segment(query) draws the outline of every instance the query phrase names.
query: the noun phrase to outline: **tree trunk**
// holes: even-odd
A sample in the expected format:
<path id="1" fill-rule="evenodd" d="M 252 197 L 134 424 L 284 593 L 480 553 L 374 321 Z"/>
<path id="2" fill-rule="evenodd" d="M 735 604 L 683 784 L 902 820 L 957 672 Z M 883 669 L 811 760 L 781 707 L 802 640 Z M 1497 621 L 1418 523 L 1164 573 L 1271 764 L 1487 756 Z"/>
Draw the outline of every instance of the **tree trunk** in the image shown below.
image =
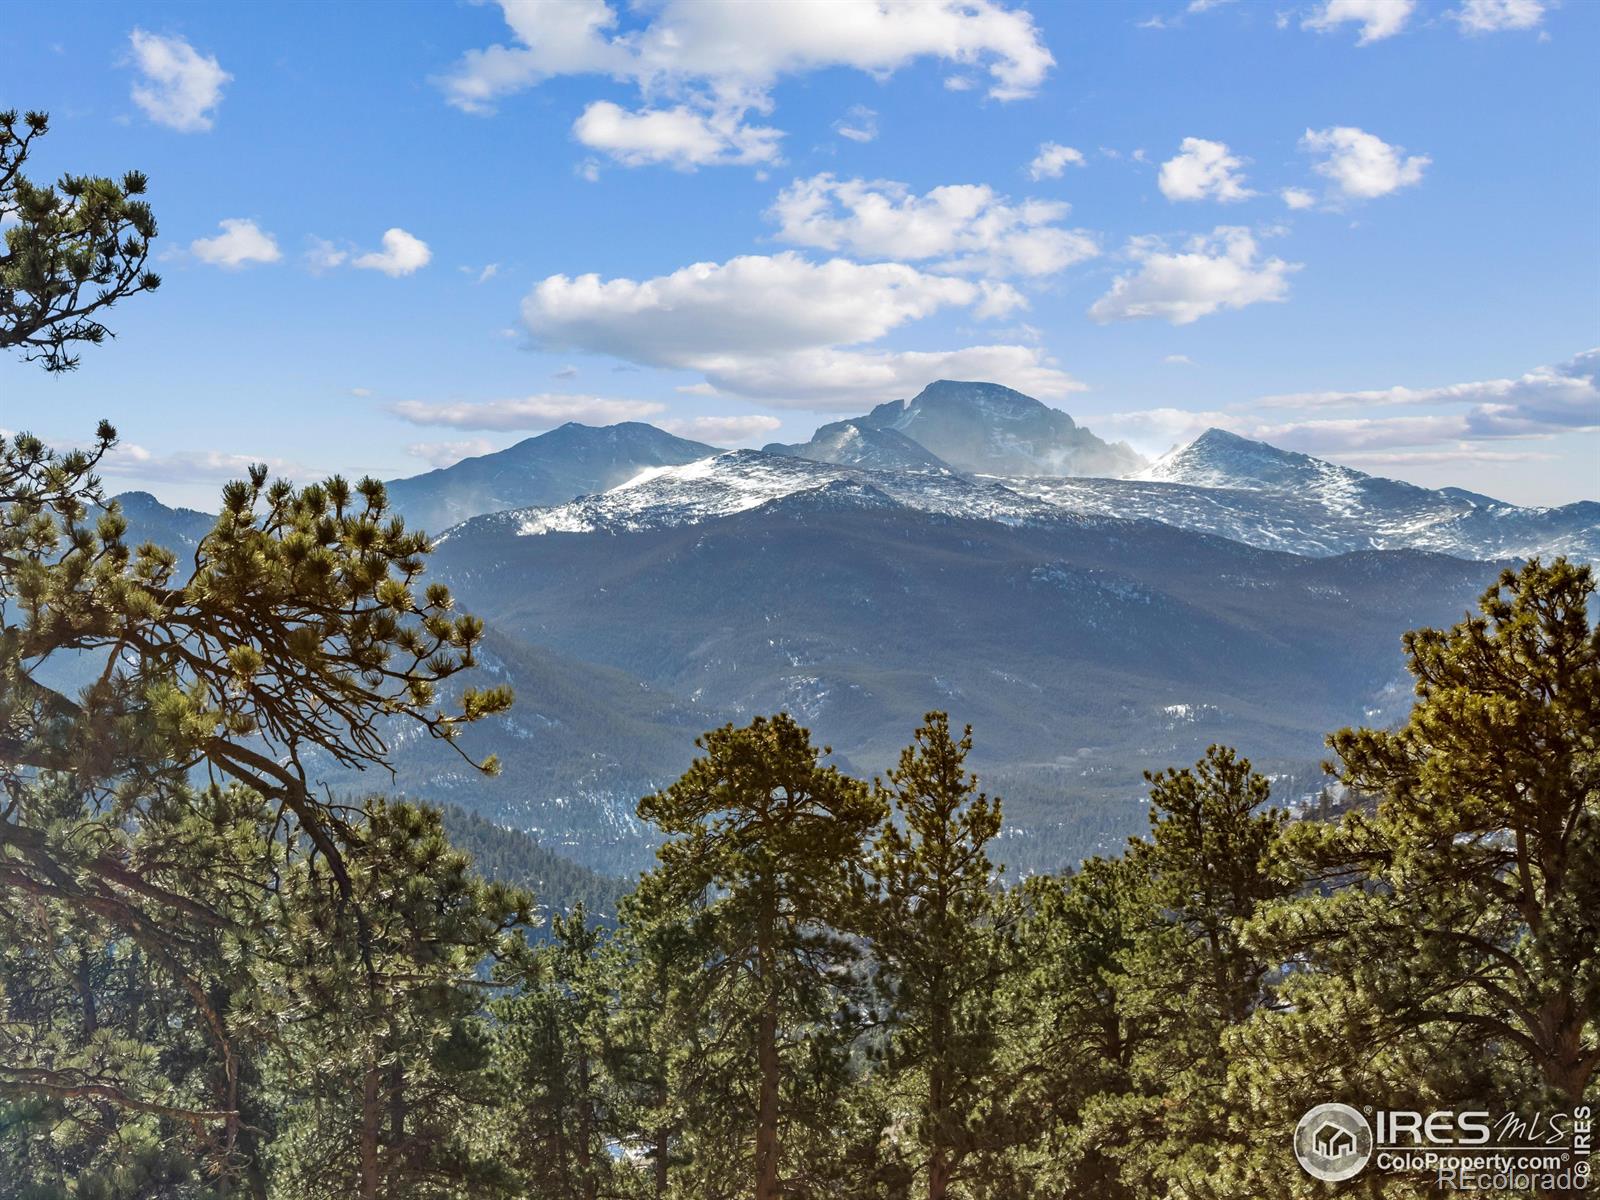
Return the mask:
<path id="1" fill-rule="evenodd" d="M 945 1200 L 948 1193 L 951 1168 L 946 1147 L 936 1142 L 931 1151 L 928 1172 L 928 1200 Z"/>
<path id="2" fill-rule="evenodd" d="M 579 1048 L 576 1064 L 578 1080 L 578 1137 L 577 1156 L 584 1200 L 597 1200 L 598 1182 L 594 1168 L 592 1149 L 594 1138 L 591 1071 L 587 1051 Z"/>
<path id="3" fill-rule="evenodd" d="M 946 1081 L 949 1050 L 949 1006 L 944 996 L 942 984 L 937 978 L 932 986 L 928 1086 L 928 1115 L 930 1130 L 930 1152 L 928 1168 L 928 1200 L 946 1200 L 952 1170 L 948 1146 Z"/>
<path id="4" fill-rule="evenodd" d="M 359 1194 L 362 1200 L 379 1200 L 379 1140 L 383 1111 L 380 1075 L 375 1058 L 370 1055 L 363 1077 L 361 1124 L 359 1143 L 360 1150 L 359 1165 L 360 1169 Z"/>
<path id="5" fill-rule="evenodd" d="M 393 1157 L 405 1154 L 406 1120 L 405 1072 L 398 1053 L 390 1072 L 389 1095 L 389 1140 Z"/>
<path id="6" fill-rule="evenodd" d="M 756 1177 L 754 1200 L 779 1200 L 779 1159 L 778 1114 L 780 1067 L 777 1044 L 779 1017 L 779 1000 L 775 969 L 774 927 L 776 916 L 772 902 L 769 898 L 763 906 L 757 947 L 758 975 L 762 992 L 762 1007 L 758 1018 L 757 1041 L 759 1088 L 755 1136 L 755 1155 Z"/>
<path id="7" fill-rule="evenodd" d="M 1538 1064 L 1545 1082 L 1564 1097 L 1571 1106 L 1581 1104 L 1594 1072 L 1594 1060 L 1584 1047 L 1582 1036 L 1586 1021 L 1569 995 L 1563 995 L 1546 1002 L 1540 1014 L 1548 1031 L 1546 1049 Z"/>
<path id="8" fill-rule="evenodd" d="M 653 1171 L 655 1200 L 666 1200 L 669 1180 L 669 1155 L 672 1129 L 670 1125 L 664 1124 L 655 1128 L 653 1135 Z M 666 1112 L 669 1099 L 667 1079 L 663 1076 L 659 1080 L 656 1095 L 656 1106 L 659 1111 Z"/>

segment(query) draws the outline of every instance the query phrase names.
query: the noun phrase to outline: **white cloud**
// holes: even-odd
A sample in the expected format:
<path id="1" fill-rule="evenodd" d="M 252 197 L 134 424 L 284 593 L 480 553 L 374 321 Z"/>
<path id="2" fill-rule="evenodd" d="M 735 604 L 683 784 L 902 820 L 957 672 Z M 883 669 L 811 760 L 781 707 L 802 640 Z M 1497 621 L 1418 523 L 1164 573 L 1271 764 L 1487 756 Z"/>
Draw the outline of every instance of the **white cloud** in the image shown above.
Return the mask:
<path id="1" fill-rule="evenodd" d="M 854 411 L 865 405 L 914 394 L 931 381 L 942 378 L 994 380 L 1036 397 L 1051 398 L 1086 389 L 1085 385 L 1049 362 L 1037 348 L 1014 345 L 984 345 L 945 351 L 864 351 L 828 347 L 773 356 L 727 356 L 707 373 L 720 390 L 781 407 Z"/>
<path id="2" fill-rule="evenodd" d="M 1193 365 L 1193 360 L 1187 354 L 1168 354 L 1162 358 L 1162 362 L 1169 365 Z"/>
<path id="3" fill-rule="evenodd" d="M 129 34 L 134 63 L 143 80 L 134 84 L 131 93 L 133 101 L 151 120 L 181 132 L 207 131 L 213 127 L 216 107 L 221 102 L 223 86 L 232 79 L 213 56 L 199 54 L 186 40 L 178 36 L 164 37 L 136 28 Z"/>
<path id="4" fill-rule="evenodd" d="M 731 109 L 707 112 L 680 105 L 672 108 L 630 111 L 606 100 L 590 104 L 573 125 L 573 135 L 582 145 L 604 152 L 628 167 L 660 162 L 686 171 L 702 165 L 762 163 L 777 161 L 781 130 L 742 124 L 742 113 Z"/>
<path id="5" fill-rule="evenodd" d="M 859 143 L 869 143 L 878 137 L 877 113 L 873 109 L 859 104 L 851 107 L 844 116 L 834 123 L 833 128 L 841 136 Z"/>
<path id="6" fill-rule="evenodd" d="M 664 420 L 657 423 L 665 430 L 678 436 L 717 445 L 723 445 L 763 438 L 781 426 L 781 420 L 770 415 L 748 414 L 744 415 L 702 416 Z"/>
<path id="7" fill-rule="evenodd" d="M 1219 226 L 1209 235 L 1194 236 L 1181 251 L 1172 252 L 1160 238 L 1133 238 L 1126 249 L 1140 269 L 1117 277 L 1110 290 L 1089 308 L 1089 317 L 1100 322 L 1139 318 L 1160 318 L 1181 326 L 1223 309 L 1238 309 L 1255 303 L 1283 301 L 1288 295 L 1288 277 L 1301 266 L 1275 257 L 1260 259 L 1255 237 L 1244 227 Z"/>
<path id="8" fill-rule="evenodd" d="M 260 229 L 253 220 L 241 218 L 233 218 L 220 221 L 223 232 L 213 237 L 198 239 L 191 243 L 190 250 L 200 261 L 230 269 L 237 269 L 252 263 L 269 263 L 278 261 L 282 254 L 272 235 Z"/>
<path id="9" fill-rule="evenodd" d="M 1183 414 L 1181 410 L 1156 410 L 1155 415 L 1127 414 L 1096 422 L 1128 434 L 1135 443 L 1140 422 L 1191 437 L 1212 424 L 1283 447 L 1377 466 L 1424 465 L 1435 462 L 1506 461 L 1537 456 L 1537 451 L 1474 449 L 1482 444 L 1527 438 L 1546 439 L 1578 432 L 1600 431 L 1600 349 L 1585 351 L 1560 364 L 1538 367 L 1519 376 L 1428 387 L 1397 386 L 1379 389 L 1270 395 L 1254 402 L 1249 412 Z"/>
<path id="10" fill-rule="evenodd" d="M 547 429 L 571 421 L 599 425 L 644 419 L 664 411 L 665 406 L 657 402 L 606 398 L 589 395 L 557 393 L 544 393 L 523 397 L 479 402 L 457 401 L 440 402 L 400 401 L 389 405 L 389 411 L 412 424 L 503 431 Z"/>
<path id="11" fill-rule="evenodd" d="M 1470 34 L 1483 34 L 1508 30 L 1526 30 L 1536 28 L 1541 24 L 1547 7 L 1544 0 L 1465 0 L 1460 8 L 1448 14 L 1459 22 L 1463 32 Z"/>
<path id="12" fill-rule="evenodd" d="M 1332 127 L 1324 130 L 1307 130 L 1299 144 L 1307 152 L 1324 157 L 1313 167 L 1316 172 L 1328 179 L 1341 197 L 1355 199 L 1368 199 L 1383 196 L 1401 188 L 1418 184 L 1431 160 L 1427 155 L 1404 156 L 1403 148 L 1386 143 L 1376 136 L 1355 127 Z"/>
<path id="13" fill-rule="evenodd" d="M 1187 137 L 1182 140 L 1179 154 L 1162 164 L 1158 181 L 1160 189 L 1166 198 L 1173 201 L 1195 201 L 1209 198 L 1221 202 L 1237 202 L 1256 194 L 1244 186 L 1244 178 L 1240 171 L 1245 161 L 1230 153 L 1227 144 L 1194 137 Z"/>
<path id="14" fill-rule="evenodd" d="M 500 97 L 560 75 L 601 74 L 634 81 L 661 92 L 698 86 L 717 93 L 764 91 L 783 76 L 836 67 L 855 68 L 881 77 L 926 56 L 968 65 L 988 64 L 993 98 L 1009 99 L 1032 94 L 1055 63 L 1027 12 L 986 0 L 836 0 L 824 5 L 802 0 L 773 0 L 756 6 L 740 0 L 663 0 L 642 28 L 617 35 L 618 14 L 605 0 L 499 0 L 517 46 L 469 52 L 442 84 L 452 103 L 472 111 L 482 110 Z"/>
<path id="15" fill-rule="evenodd" d="M 861 264 L 836 259 L 818 265 L 787 251 L 774 256 L 741 256 L 722 263 L 696 263 L 668 275 L 644 280 L 556 275 L 539 282 L 523 301 L 523 319 L 535 339 L 542 345 L 603 353 L 645 365 L 699 367 L 726 354 L 777 354 L 834 344 L 852 344 L 875 340 L 899 325 L 948 307 L 1002 310 L 1022 304 L 1021 297 L 1004 285 L 985 285 L 947 276 L 928 274 L 900 263 Z"/>
<path id="16" fill-rule="evenodd" d="M 1308 208 L 1315 204 L 1315 197 L 1313 193 L 1301 188 L 1287 187 L 1280 190 L 1280 196 L 1286 205 L 1292 210 L 1300 210 Z"/>
<path id="17" fill-rule="evenodd" d="M 1316 10 L 1302 22 L 1302 27 L 1320 32 L 1330 32 L 1347 23 L 1359 23 L 1362 30 L 1357 44 L 1364 45 L 1393 36 L 1402 30 L 1416 6 L 1416 0 L 1323 0 Z"/>
<path id="18" fill-rule="evenodd" d="M 859 348 L 902 326 L 946 309 L 965 309 L 982 318 L 1023 307 L 1023 298 L 1008 285 L 928 273 L 902 263 L 812 262 L 790 251 L 772 256 L 744 256 L 721 263 L 699 263 L 651 280 L 554 275 L 538 283 L 523 301 L 523 319 L 535 342 L 545 347 L 606 354 L 634 364 L 696 371 L 719 392 L 801 407 L 849 406 L 914 391 L 937 376 L 998 379 L 1036 395 L 1057 394 L 1080 386 L 1033 348 L 982 345 L 959 350 L 906 352 Z"/>
<path id="19" fill-rule="evenodd" d="M 941 269 L 997 276 L 1041 276 L 1055 273 L 1100 253 L 1093 234 L 1056 225 L 1070 209 L 1064 202 L 1027 200 L 1014 205 L 985 185 L 946 185 L 917 197 L 903 184 L 890 181 L 840 180 L 827 173 L 794 182 L 780 194 L 767 215 L 779 225 L 779 238 L 791 243 L 873 259 L 937 260 Z"/>
<path id="20" fill-rule="evenodd" d="M 1457 442 L 1443 449 L 1398 451 L 1345 451 L 1340 454 L 1341 462 L 1377 470 L 1396 467 L 1472 464 L 1495 465 L 1520 462 L 1548 461 L 1559 457 L 1553 454 L 1529 450 L 1510 451 L 1489 449 L 1481 444 Z"/>
<path id="21" fill-rule="evenodd" d="M 1061 176 L 1068 165 L 1085 166 L 1085 157 L 1081 152 L 1074 148 L 1055 142 L 1048 141 L 1040 144 L 1038 152 L 1028 166 L 1028 173 L 1033 180 L 1038 181 L 1047 178 L 1057 178 Z"/>
<path id="22" fill-rule="evenodd" d="M 496 443 L 485 437 L 454 441 L 414 443 L 407 447 L 408 453 L 425 461 L 435 468 L 448 467 L 466 458 L 482 456 L 498 449 Z"/>
<path id="23" fill-rule="evenodd" d="M 221 483 L 247 478 L 250 466 L 264 461 L 272 475 L 296 479 L 306 479 L 321 474 L 290 460 L 209 450 L 158 453 L 136 443 L 120 443 L 102 459 L 98 469 L 104 474 L 178 483 Z"/>
<path id="24" fill-rule="evenodd" d="M 1600 427 L 1600 388 L 1596 388 L 1600 365 L 1600 348 L 1580 353 L 1564 363 L 1539 367 L 1516 378 L 1502 378 L 1423 388 L 1399 386 L 1376 390 L 1302 393 L 1266 397 L 1257 403 L 1268 409 L 1322 410 L 1331 408 L 1466 407 L 1460 437 L 1500 437 Z"/>
<path id="25" fill-rule="evenodd" d="M 349 395 L 359 398 L 365 398 L 370 397 L 373 393 L 370 388 L 362 387 L 353 387 L 349 389 Z"/>
<path id="26" fill-rule="evenodd" d="M 331 241 L 314 236 L 308 239 L 310 244 L 304 256 L 306 267 L 313 275 L 318 275 L 341 266 L 349 257 L 348 251 L 341 248 Z"/>
<path id="27" fill-rule="evenodd" d="M 1176 446 L 1189 442 L 1209 428 L 1237 426 L 1238 418 L 1230 413 L 1212 410 L 1192 411 L 1169 406 L 1100 415 L 1094 418 L 1094 429 L 1103 437 L 1126 441 L 1141 453 L 1153 456 L 1159 455 Z"/>
<path id="28" fill-rule="evenodd" d="M 589 106 L 573 131 L 584 144 L 607 150 L 629 165 L 665 162 L 681 167 L 733 162 L 766 162 L 775 157 L 779 130 L 746 126 L 747 114 L 772 110 L 771 90 L 780 78 L 831 68 L 854 68 L 881 78 L 924 57 L 989 70 L 989 96 L 1003 101 L 1033 94 L 1054 63 L 1028 13 L 991 0 L 772 0 L 756 5 L 743 0 L 664 0 L 643 10 L 642 24 L 623 30 L 618 12 L 603 0 L 498 0 L 513 42 L 468 52 L 440 83 L 449 102 L 469 112 L 489 113 L 500 98 L 558 76 L 599 75 L 634 84 L 650 106 L 632 114 L 608 101 Z"/>
<path id="29" fill-rule="evenodd" d="M 382 249 L 361 255 L 352 260 L 351 266 L 361 269 L 379 270 L 393 278 L 409 275 L 427 265 L 432 256 L 430 248 L 422 241 L 401 228 L 395 227 L 386 231 L 382 238 Z"/>

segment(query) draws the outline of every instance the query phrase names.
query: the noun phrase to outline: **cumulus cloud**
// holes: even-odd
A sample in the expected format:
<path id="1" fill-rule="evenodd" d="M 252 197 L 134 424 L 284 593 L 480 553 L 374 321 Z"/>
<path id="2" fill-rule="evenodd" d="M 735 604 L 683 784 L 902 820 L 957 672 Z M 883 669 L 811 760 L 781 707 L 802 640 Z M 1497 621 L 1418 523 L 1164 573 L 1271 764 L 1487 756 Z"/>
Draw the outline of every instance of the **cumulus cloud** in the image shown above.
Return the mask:
<path id="1" fill-rule="evenodd" d="M 269 263 L 278 261 L 281 257 L 279 247 L 271 234 L 260 229 L 253 220 L 241 218 L 222 219 L 220 226 L 223 232 L 213 237 L 197 239 L 190 244 L 190 252 L 203 262 L 229 269 L 237 269 L 253 263 Z"/>
<path id="2" fill-rule="evenodd" d="M 1285 187 L 1279 193 L 1286 206 L 1292 210 L 1302 210 L 1313 206 L 1316 201 L 1314 194 L 1305 189 L 1293 187 Z"/>
<path id="3" fill-rule="evenodd" d="M 382 238 L 382 250 L 361 254 L 350 262 L 355 268 L 381 271 L 392 278 L 409 275 L 426 266 L 433 254 L 427 244 L 401 228 L 395 227 L 386 231 Z"/>
<path id="4" fill-rule="evenodd" d="M 1347 23 L 1359 24 L 1361 28 L 1358 44 L 1365 45 L 1390 37 L 1401 32 L 1416 6 L 1416 0 L 1323 0 L 1302 23 L 1302 27 L 1320 32 L 1330 32 Z"/>
<path id="5" fill-rule="evenodd" d="M 703 165 L 773 162 L 777 159 L 781 130 L 744 124 L 738 111 L 702 111 L 687 106 L 631 111 L 607 100 L 590 104 L 573 125 L 573 135 L 582 145 L 605 153 L 626 166 L 663 163 L 687 171 Z"/>
<path id="6" fill-rule="evenodd" d="M 1181 326 L 1221 310 L 1242 308 L 1255 303 L 1283 301 L 1287 297 L 1289 276 L 1301 266 L 1275 257 L 1261 258 L 1256 238 L 1244 227 L 1218 226 L 1211 234 L 1192 237 L 1181 250 L 1171 250 L 1161 238 L 1145 237 L 1130 240 L 1126 253 L 1139 265 L 1136 271 L 1118 276 L 1109 291 L 1089 308 L 1089 317 L 1100 322 L 1140 318 L 1159 318 Z"/>
<path id="7" fill-rule="evenodd" d="M 1048 141 L 1041 144 L 1037 154 L 1028 166 L 1028 173 L 1033 180 L 1038 181 L 1047 178 L 1058 178 L 1063 174 L 1067 166 L 1085 166 L 1085 157 L 1081 152 L 1071 147 L 1055 142 Z"/>
<path id="8" fill-rule="evenodd" d="M 157 35 L 135 28 L 129 36 L 133 63 L 142 78 L 132 86 L 131 97 L 150 120 L 182 132 L 200 132 L 213 128 L 216 107 L 221 103 L 223 86 L 232 79 L 215 57 L 199 53 L 182 37 Z"/>
<path id="9" fill-rule="evenodd" d="M 691 366 L 725 353 L 774 354 L 833 344 L 851 344 L 875 340 L 898 326 L 949 306 L 1004 311 L 1023 303 L 1011 288 L 926 273 L 901 263 L 862 264 L 836 259 L 818 265 L 789 251 L 773 256 L 741 256 L 722 263 L 697 263 L 667 275 L 644 280 L 556 275 L 541 280 L 523 301 L 523 319 L 540 345 L 609 354 L 642 365 Z"/>
<path id="10" fill-rule="evenodd" d="M 499 0 L 512 42 L 469 52 L 439 82 L 449 102 L 469 112 L 490 112 L 501 98 L 558 76 L 599 75 L 634 84 L 651 106 L 631 114 L 615 105 L 597 112 L 592 104 L 574 131 L 583 143 L 613 154 L 627 165 L 666 161 L 683 168 L 715 163 L 769 161 L 776 153 L 778 131 L 745 125 L 747 114 L 771 111 L 771 90 L 780 78 L 831 68 L 854 68 L 881 78 L 922 57 L 988 70 L 990 97 L 1007 101 L 1032 94 L 1055 63 L 1027 12 L 989 0 L 773 0 L 759 5 L 737 0 L 665 0 L 649 7 L 640 26 L 622 30 L 618 11 L 604 0 Z M 669 157 L 649 152 L 660 139 L 679 149 Z M 722 139 L 714 151 L 707 148 L 709 137 Z"/>
<path id="11" fill-rule="evenodd" d="M 878 137 L 877 112 L 863 105 L 855 105 L 850 108 L 844 116 L 834 123 L 833 128 L 840 136 L 859 143 L 869 143 Z"/>
<path id="12" fill-rule="evenodd" d="M 950 185 L 935 188 L 918 197 L 903 184 L 889 181 L 841 180 L 827 173 L 795 181 L 781 193 L 767 215 L 779 225 L 779 238 L 790 243 L 874 259 L 937 260 L 941 269 L 997 276 L 1040 276 L 1053 274 L 1100 253 L 1094 235 L 1082 229 L 1068 229 L 1055 224 L 1066 216 L 1070 207 L 1063 202 L 1028 200 L 1013 204 L 984 185 Z"/>
<path id="13" fill-rule="evenodd" d="M 645 419 L 664 411 L 665 406 L 657 402 L 560 393 L 544 393 L 530 396 L 477 402 L 460 401 L 434 402 L 412 400 L 395 402 L 388 407 L 390 412 L 413 424 L 471 429 L 507 431 L 547 429 L 570 421 L 598 425 Z"/>
<path id="14" fill-rule="evenodd" d="M 721 393 L 766 401 L 775 406 L 845 407 L 904 394 L 937 377 L 992 378 L 1040 395 L 1055 395 L 1080 386 L 1031 347 L 982 346 L 940 351 L 892 351 L 866 347 L 900 327 L 943 310 L 966 310 L 984 319 L 1025 306 L 1022 296 L 1007 284 L 922 271 L 905 263 L 812 262 L 790 251 L 771 256 L 743 256 L 720 263 L 698 263 L 652 279 L 551 276 L 538 283 L 522 302 L 523 321 L 535 343 L 549 349 L 605 354 L 636 365 L 693 370 Z"/>
<path id="15" fill-rule="evenodd" d="M 1160 169 L 1158 184 L 1164 196 L 1173 201 L 1195 201 L 1209 198 L 1223 203 L 1241 201 L 1256 194 L 1245 186 L 1244 177 L 1240 172 L 1245 160 L 1231 154 L 1225 143 L 1187 136 L 1182 141 L 1179 154 L 1163 163 Z"/>
<path id="16" fill-rule="evenodd" d="M 1390 145 L 1377 136 L 1355 127 L 1332 127 L 1322 130 L 1307 130 L 1300 142 L 1302 149 L 1322 159 L 1314 165 L 1314 171 L 1328 179 L 1337 196 L 1350 199 L 1371 199 L 1420 183 L 1425 169 L 1432 161 L 1427 155 L 1405 155 L 1402 147 Z"/>
<path id="17" fill-rule="evenodd" d="M 1544 0 L 1464 0 L 1462 6 L 1448 14 L 1459 23 L 1463 32 L 1476 35 L 1509 30 L 1526 30 L 1538 27 L 1542 22 L 1547 6 Z"/>
<path id="18" fill-rule="evenodd" d="M 755 414 L 699 416 L 664 420 L 657 423 L 665 430 L 678 436 L 715 445 L 721 445 L 761 439 L 770 434 L 781 426 L 781 420 L 769 415 Z"/>
<path id="19" fill-rule="evenodd" d="M 478 457 L 494 451 L 499 447 L 488 438 L 474 438 L 455 441 L 412 443 L 407 448 L 408 453 L 425 461 L 434 468 L 445 468 L 470 457 Z"/>

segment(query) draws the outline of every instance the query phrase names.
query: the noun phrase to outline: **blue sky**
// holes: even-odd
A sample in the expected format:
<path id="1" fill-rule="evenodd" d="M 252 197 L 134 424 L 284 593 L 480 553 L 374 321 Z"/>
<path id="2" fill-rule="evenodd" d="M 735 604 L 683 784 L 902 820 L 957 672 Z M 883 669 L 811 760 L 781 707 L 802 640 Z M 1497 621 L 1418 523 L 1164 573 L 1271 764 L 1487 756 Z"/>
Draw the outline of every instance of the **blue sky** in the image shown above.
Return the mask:
<path id="1" fill-rule="evenodd" d="M 941 376 L 992 379 L 1031 393 L 1152 456 L 1214 424 L 1381 474 L 1545 504 L 1600 496 L 1600 301 L 1600 4 L 1533 0 L 1163 0 L 1022 6 L 994 0 L 740 4 L 692 0 L 609 7 L 600 0 L 542 0 L 526 4 L 79 4 L 12 6 L 0 28 L 0 105 L 48 110 L 53 121 L 31 173 L 146 171 L 165 286 L 115 311 L 117 338 L 65 377 L 0 361 L 0 427 L 81 441 L 104 415 L 124 434 L 109 482 L 202 507 L 252 459 L 304 478 L 335 470 L 393 478 L 510 443 L 565 420 L 645 419 L 723 445 L 790 440 Z"/>

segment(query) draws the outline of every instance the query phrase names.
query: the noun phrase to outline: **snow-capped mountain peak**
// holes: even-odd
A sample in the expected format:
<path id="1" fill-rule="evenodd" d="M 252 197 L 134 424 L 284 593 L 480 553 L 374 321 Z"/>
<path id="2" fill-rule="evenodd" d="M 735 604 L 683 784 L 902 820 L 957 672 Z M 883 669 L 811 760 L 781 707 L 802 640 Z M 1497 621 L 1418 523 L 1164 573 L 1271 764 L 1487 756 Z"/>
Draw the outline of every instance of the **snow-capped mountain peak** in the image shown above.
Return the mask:
<path id="1" fill-rule="evenodd" d="M 1352 482 L 1368 478 L 1363 473 L 1212 427 L 1187 444 L 1176 448 L 1145 469 L 1128 477 L 1132 479 L 1185 484 L 1193 486 L 1256 489 L 1302 486 L 1310 480 Z"/>
<path id="2" fill-rule="evenodd" d="M 773 504 L 804 500 L 830 508 L 880 508 L 892 504 L 920 511 L 1010 524 L 1082 520 L 1045 501 L 1027 498 L 995 482 L 976 480 L 948 470 L 878 471 L 750 450 L 734 450 L 678 466 L 650 467 L 609 491 L 550 507 L 520 509 L 478 517 L 441 538 L 452 539 L 463 529 L 490 524 L 511 526 L 523 537 L 555 533 L 624 532 L 695 524 Z"/>

